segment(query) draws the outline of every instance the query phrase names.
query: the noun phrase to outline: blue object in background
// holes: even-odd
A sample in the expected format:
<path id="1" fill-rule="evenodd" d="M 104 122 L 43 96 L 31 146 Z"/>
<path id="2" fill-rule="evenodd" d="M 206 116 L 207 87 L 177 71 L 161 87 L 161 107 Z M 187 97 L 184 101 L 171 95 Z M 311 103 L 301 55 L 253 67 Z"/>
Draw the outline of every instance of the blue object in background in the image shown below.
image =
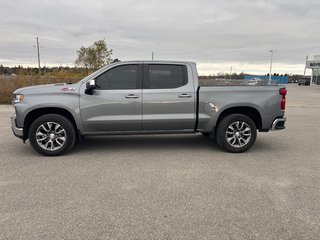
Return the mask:
<path id="1" fill-rule="evenodd" d="M 288 76 L 271 76 L 271 78 L 272 82 L 276 81 L 279 84 L 287 84 L 288 82 Z M 247 75 L 246 77 L 245 75 L 245 80 L 264 80 L 268 81 L 269 80 L 269 76 L 261 75 L 263 76 L 255 75 Z"/>

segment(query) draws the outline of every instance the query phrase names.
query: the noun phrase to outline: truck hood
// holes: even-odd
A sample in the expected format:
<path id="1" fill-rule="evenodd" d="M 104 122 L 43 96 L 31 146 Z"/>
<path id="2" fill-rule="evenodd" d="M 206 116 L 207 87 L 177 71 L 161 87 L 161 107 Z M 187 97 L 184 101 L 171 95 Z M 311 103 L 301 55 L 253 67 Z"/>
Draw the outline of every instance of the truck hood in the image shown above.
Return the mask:
<path id="1" fill-rule="evenodd" d="M 45 93 L 64 92 L 76 92 L 76 91 L 78 87 L 78 83 L 73 84 L 61 83 L 55 83 L 57 84 L 52 84 L 38 85 L 20 88 L 16 90 L 15 90 L 13 94 L 30 94 Z"/>

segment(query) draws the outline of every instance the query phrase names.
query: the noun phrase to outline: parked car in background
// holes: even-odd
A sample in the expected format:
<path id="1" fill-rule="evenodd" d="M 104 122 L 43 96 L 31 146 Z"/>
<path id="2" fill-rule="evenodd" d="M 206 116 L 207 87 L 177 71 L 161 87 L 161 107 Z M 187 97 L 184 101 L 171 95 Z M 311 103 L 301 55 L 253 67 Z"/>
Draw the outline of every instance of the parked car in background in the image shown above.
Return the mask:
<path id="1" fill-rule="evenodd" d="M 309 86 L 311 82 L 311 78 L 309 77 L 302 77 L 304 78 L 300 78 L 298 81 L 298 85 L 300 86 L 301 85 L 305 85 Z"/>

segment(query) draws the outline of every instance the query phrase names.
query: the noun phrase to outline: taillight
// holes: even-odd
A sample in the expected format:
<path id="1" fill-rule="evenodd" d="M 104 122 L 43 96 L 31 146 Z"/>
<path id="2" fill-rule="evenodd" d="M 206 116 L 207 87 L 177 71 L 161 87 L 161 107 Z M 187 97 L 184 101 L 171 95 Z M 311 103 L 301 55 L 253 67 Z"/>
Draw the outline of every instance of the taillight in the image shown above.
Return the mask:
<path id="1" fill-rule="evenodd" d="M 280 94 L 285 97 L 287 93 L 287 89 L 285 88 L 281 88 L 280 90 Z"/>
<path id="2" fill-rule="evenodd" d="M 285 110 L 286 106 L 286 99 L 287 89 L 285 88 L 281 88 L 279 91 L 280 95 L 282 95 L 281 106 L 281 110 Z"/>

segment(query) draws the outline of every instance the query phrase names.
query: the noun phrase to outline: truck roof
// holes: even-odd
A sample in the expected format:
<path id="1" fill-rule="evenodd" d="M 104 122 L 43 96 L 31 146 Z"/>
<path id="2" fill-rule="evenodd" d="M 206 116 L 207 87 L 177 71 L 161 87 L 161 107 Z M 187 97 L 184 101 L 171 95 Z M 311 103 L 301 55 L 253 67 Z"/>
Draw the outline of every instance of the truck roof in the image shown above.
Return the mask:
<path id="1" fill-rule="evenodd" d="M 162 64 L 166 63 L 171 64 L 196 64 L 195 62 L 189 61 L 183 61 L 167 60 L 132 60 L 128 61 L 121 61 L 113 63 L 113 64 L 120 63 L 145 63 Z"/>
<path id="2" fill-rule="evenodd" d="M 85 81 L 94 77 L 98 75 L 107 69 L 113 66 L 128 64 L 145 64 L 143 63 L 152 64 L 187 64 L 192 66 L 195 68 L 196 68 L 196 64 L 195 62 L 187 61 L 182 61 L 156 60 L 133 60 L 129 61 L 119 61 L 105 66 L 94 72 L 81 80 L 81 81 Z"/>

